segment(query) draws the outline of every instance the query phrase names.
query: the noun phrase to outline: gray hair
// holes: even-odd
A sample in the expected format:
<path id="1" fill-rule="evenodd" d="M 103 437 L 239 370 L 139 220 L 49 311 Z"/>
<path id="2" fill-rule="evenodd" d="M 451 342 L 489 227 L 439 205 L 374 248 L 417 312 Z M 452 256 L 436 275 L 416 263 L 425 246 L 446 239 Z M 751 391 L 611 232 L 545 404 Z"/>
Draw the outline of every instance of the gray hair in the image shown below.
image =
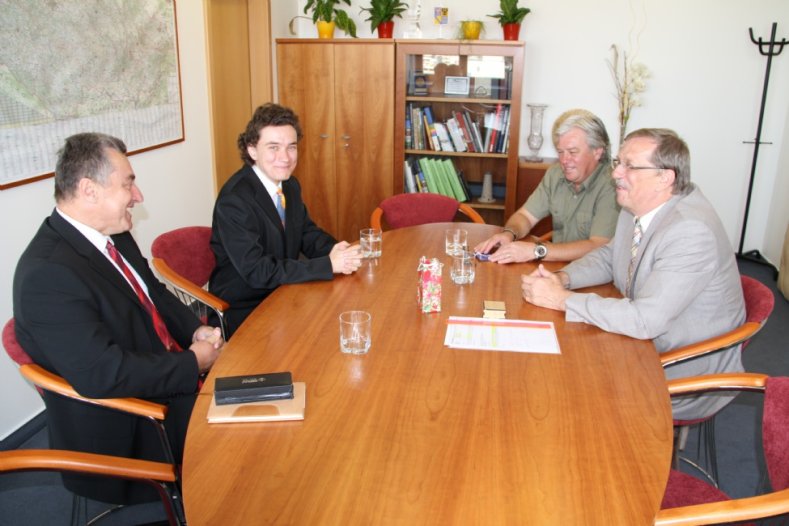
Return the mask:
<path id="1" fill-rule="evenodd" d="M 581 109 L 572 109 L 565 112 L 558 117 L 555 122 L 552 129 L 552 138 L 555 147 L 557 145 L 560 137 L 568 132 L 573 128 L 577 128 L 586 133 L 587 141 L 587 145 L 592 149 L 604 149 L 599 162 L 604 163 L 610 159 L 610 141 L 605 126 L 600 118 L 587 110 Z"/>
<path id="2" fill-rule="evenodd" d="M 58 157 L 55 170 L 55 199 L 59 202 L 70 199 L 75 196 L 79 181 L 83 178 L 87 178 L 102 185 L 106 184 L 109 175 L 112 171 L 113 167 L 106 154 L 107 150 L 115 150 L 126 155 L 127 149 L 123 141 L 115 137 L 101 133 L 79 133 L 66 138 L 64 146 L 58 151 Z"/>
<path id="3" fill-rule="evenodd" d="M 624 141 L 639 137 L 651 139 L 657 144 L 650 160 L 657 168 L 674 170 L 675 178 L 671 192 L 676 195 L 686 195 L 692 188 L 691 182 L 690 157 L 689 149 L 685 141 L 673 130 L 661 128 L 642 128 L 627 134 Z"/>

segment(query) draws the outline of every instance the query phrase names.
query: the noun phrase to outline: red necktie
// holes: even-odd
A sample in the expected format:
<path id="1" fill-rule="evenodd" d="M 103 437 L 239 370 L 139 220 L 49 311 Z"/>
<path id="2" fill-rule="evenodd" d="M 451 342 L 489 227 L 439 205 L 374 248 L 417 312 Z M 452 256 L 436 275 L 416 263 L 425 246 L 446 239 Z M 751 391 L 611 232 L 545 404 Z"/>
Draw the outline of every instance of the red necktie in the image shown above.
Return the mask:
<path id="1" fill-rule="evenodd" d="M 120 269 L 132 286 L 137 295 L 139 300 L 151 316 L 155 330 L 161 341 L 167 350 L 173 352 L 181 352 L 182 349 L 172 337 L 169 332 L 164 321 L 158 311 L 149 298 L 145 293 L 117 250 L 112 243 L 108 240 L 106 247 L 107 252 Z"/>

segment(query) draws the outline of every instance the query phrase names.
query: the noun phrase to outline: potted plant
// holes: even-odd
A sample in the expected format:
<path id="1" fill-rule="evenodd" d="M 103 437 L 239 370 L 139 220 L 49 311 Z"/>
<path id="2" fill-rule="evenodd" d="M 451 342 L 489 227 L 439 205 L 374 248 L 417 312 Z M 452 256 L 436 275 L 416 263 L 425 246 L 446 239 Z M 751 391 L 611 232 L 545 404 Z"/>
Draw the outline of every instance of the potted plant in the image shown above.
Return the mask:
<path id="1" fill-rule="evenodd" d="M 464 20 L 460 22 L 459 31 L 459 38 L 463 40 L 478 40 L 482 31 L 484 31 L 484 23 L 479 20 Z"/>
<path id="2" fill-rule="evenodd" d="M 399 0 L 370 0 L 370 6 L 366 8 L 362 8 L 360 12 L 366 12 L 370 15 L 365 21 L 370 21 L 371 33 L 377 29 L 379 38 L 392 38 L 394 22 L 393 17 L 402 17 L 402 13 L 408 9 L 409 5 Z"/>
<path id="3" fill-rule="evenodd" d="M 343 3 L 349 6 L 351 5 L 351 0 L 308 0 L 303 11 L 306 15 L 311 9 L 312 13 L 312 20 L 318 28 L 319 38 L 332 38 L 335 26 L 356 39 L 356 24 L 348 15 L 345 11 L 337 7 L 338 4 Z"/>
<path id="4" fill-rule="evenodd" d="M 500 0 L 500 12 L 496 14 L 487 16 L 497 18 L 503 29 L 504 33 L 504 40 L 519 40 L 520 26 L 526 15 L 530 13 L 530 8 L 518 7 L 518 0 Z"/>

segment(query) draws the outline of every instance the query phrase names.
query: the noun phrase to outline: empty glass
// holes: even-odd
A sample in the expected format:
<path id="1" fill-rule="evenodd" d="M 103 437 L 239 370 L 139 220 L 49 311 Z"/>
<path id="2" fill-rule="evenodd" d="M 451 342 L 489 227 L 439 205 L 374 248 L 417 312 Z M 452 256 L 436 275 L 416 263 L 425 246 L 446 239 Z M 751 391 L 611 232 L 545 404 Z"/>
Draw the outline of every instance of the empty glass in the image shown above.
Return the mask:
<path id="1" fill-rule="evenodd" d="M 343 353 L 356 354 L 366 354 L 369 350 L 371 343 L 371 316 L 368 312 L 362 311 L 347 311 L 340 314 L 339 318 L 340 330 L 340 348 Z"/>

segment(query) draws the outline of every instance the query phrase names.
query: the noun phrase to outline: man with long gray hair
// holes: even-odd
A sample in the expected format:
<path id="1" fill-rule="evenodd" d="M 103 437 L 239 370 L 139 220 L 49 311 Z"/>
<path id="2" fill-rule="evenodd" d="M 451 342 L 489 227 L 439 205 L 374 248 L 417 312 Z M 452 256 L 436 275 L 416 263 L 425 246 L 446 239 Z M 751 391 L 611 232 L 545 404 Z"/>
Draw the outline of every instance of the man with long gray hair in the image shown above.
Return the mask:
<path id="1" fill-rule="evenodd" d="M 573 109 L 562 114 L 553 125 L 552 138 L 560 161 L 549 168 L 539 185 L 521 208 L 508 219 L 502 231 L 476 246 L 475 251 L 492 253 L 489 260 L 500 263 L 524 262 L 534 260 L 548 260 L 571 261 L 606 243 L 613 235 L 619 210 L 616 201 L 609 163 L 610 155 L 610 142 L 604 125 L 599 118 L 587 110 Z M 537 240 L 523 240 L 537 223 L 550 214 L 552 219 L 553 233 L 552 241 L 543 243 Z"/>

